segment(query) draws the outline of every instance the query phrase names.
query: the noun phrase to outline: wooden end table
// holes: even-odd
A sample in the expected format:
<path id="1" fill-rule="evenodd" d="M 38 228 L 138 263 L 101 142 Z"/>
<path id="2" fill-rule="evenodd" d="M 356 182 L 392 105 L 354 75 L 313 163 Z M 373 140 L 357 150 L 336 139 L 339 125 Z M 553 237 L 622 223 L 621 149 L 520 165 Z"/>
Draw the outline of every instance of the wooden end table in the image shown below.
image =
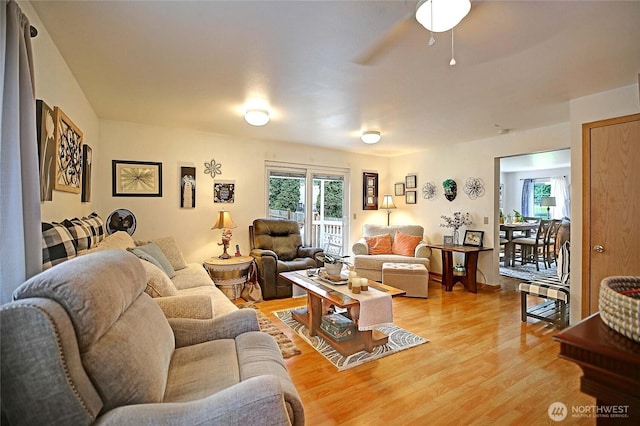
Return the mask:
<path id="1" fill-rule="evenodd" d="M 445 288 L 445 291 L 452 291 L 453 287 L 457 282 L 461 282 L 467 290 L 473 293 L 477 293 L 477 282 L 476 277 L 478 256 L 480 252 L 493 250 L 493 248 L 487 247 L 482 247 L 455 245 L 448 246 L 431 243 L 428 247 L 442 251 L 442 284 Z M 464 253 L 464 264 L 466 271 L 466 275 L 462 276 L 454 276 L 453 271 L 453 252 Z"/>
<path id="2" fill-rule="evenodd" d="M 243 287 L 247 280 L 250 266 L 253 261 L 253 257 L 249 256 L 241 256 L 237 257 L 231 257 L 227 259 L 221 259 L 217 257 L 213 257 L 205 260 L 203 265 L 212 280 L 229 299 L 234 300 L 239 298 Z"/>

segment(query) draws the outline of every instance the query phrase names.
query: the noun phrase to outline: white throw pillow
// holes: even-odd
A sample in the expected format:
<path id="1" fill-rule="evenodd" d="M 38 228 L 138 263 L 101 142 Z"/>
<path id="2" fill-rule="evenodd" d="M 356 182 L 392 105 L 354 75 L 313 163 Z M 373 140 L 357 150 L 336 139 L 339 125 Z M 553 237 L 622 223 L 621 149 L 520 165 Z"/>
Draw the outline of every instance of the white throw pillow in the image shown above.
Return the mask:
<path id="1" fill-rule="evenodd" d="M 157 297 L 178 296 L 178 292 L 176 288 L 164 271 L 152 263 L 141 259 L 140 260 L 146 272 L 147 285 L 145 292 L 154 298 Z"/>
<path id="2" fill-rule="evenodd" d="M 172 237 L 165 237 L 151 241 L 158 246 L 163 253 L 176 271 L 186 268 L 187 266 L 186 262 L 180 249 L 177 244 L 176 240 Z"/>

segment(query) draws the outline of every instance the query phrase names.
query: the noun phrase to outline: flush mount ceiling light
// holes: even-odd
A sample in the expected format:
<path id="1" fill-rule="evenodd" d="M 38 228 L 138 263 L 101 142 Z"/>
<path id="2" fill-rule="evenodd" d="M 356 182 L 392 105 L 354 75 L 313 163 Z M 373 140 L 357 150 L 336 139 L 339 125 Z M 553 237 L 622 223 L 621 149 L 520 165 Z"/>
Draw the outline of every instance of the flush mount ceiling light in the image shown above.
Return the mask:
<path id="1" fill-rule="evenodd" d="M 442 32 L 447 31 L 455 27 L 469 12 L 471 8 L 470 0 L 421 0 L 416 7 L 416 20 L 429 31 L 438 32 Z"/>
<path id="2" fill-rule="evenodd" d="M 268 123 L 270 118 L 268 111 L 264 110 L 258 110 L 255 109 L 251 110 L 247 110 L 244 117 L 246 122 L 251 125 L 256 126 L 262 126 Z"/>
<path id="3" fill-rule="evenodd" d="M 361 138 L 362 142 L 366 143 L 367 144 L 373 144 L 378 143 L 381 139 L 381 133 L 378 131 L 366 131 L 362 133 Z"/>

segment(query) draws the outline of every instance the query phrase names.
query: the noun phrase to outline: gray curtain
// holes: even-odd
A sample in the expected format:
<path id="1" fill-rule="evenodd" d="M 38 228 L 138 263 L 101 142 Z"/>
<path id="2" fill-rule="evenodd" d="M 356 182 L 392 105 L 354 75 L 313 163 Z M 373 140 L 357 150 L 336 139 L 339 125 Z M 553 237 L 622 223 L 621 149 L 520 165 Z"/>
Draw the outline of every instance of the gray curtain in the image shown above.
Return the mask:
<path id="1" fill-rule="evenodd" d="M 522 216 L 532 216 L 533 210 L 533 203 L 534 179 L 524 179 L 523 186 L 522 194 L 521 211 Z"/>
<path id="2" fill-rule="evenodd" d="M 2 77 L 0 88 L 0 97 L 2 104 L 2 112 L 0 116 L 0 275 L 0 302 L 5 303 L 10 301 L 13 290 L 26 279 L 41 271 L 42 263 L 38 156 L 37 145 L 34 78 L 30 34 L 30 25 L 27 18 L 14 1 L 3 0 L 0 12 L 0 28 L 2 39 L 0 43 L 0 73 Z"/>

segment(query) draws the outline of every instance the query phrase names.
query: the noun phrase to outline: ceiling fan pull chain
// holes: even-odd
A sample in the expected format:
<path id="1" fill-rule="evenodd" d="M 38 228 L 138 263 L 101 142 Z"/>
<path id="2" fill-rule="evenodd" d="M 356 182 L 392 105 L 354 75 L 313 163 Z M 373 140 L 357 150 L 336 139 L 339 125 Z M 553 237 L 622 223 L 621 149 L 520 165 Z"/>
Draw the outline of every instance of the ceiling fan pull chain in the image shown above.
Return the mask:
<path id="1" fill-rule="evenodd" d="M 451 47 L 452 55 L 451 60 L 449 64 L 450 66 L 454 66 L 456 65 L 456 61 L 454 55 L 454 40 L 453 27 L 451 30 Z"/>
<path id="2" fill-rule="evenodd" d="M 433 35 L 433 0 L 430 5 L 431 11 L 430 15 L 431 25 L 431 35 L 429 41 L 429 46 L 433 46 L 435 43 L 435 39 Z"/>

